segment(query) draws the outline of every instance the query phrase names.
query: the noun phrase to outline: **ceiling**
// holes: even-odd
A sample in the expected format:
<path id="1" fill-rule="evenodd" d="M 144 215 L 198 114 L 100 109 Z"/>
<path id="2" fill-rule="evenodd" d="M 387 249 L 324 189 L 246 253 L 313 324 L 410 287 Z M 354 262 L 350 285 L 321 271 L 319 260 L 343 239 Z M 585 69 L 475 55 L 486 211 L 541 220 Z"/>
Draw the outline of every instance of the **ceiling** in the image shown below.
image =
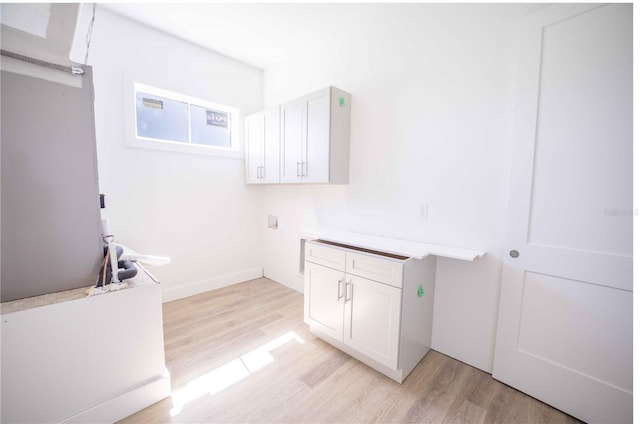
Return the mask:
<path id="1" fill-rule="evenodd" d="M 452 13 L 463 21 L 478 10 L 489 8 L 499 17 L 506 13 L 515 18 L 542 8 L 545 4 L 529 4 L 507 3 L 503 4 L 421 3 L 209 3 L 124 3 L 99 3 L 100 7 L 142 23 L 164 32 L 262 69 L 267 69 L 293 58 L 304 57 L 332 49 L 344 50 L 353 40 L 359 48 L 374 48 L 377 42 L 392 43 L 399 38 L 410 42 L 423 41 L 426 22 L 432 22 L 441 13 Z"/>
<path id="2" fill-rule="evenodd" d="M 284 61 L 319 39 L 327 39 L 326 35 L 334 31 L 344 31 L 368 9 L 365 4 L 301 4 L 193 3 L 179 4 L 157 3 L 132 4 L 126 3 L 109 4 L 101 3 L 101 7 L 193 43 L 263 69 L 273 66 Z"/>

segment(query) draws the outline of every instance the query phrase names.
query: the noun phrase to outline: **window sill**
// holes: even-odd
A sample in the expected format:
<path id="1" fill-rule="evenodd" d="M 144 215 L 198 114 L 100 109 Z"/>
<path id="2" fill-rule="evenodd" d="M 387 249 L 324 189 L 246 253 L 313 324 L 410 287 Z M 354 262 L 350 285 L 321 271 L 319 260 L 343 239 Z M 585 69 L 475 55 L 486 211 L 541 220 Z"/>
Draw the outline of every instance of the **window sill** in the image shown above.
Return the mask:
<path id="1" fill-rule="evenodd" d="M 150 140 L 134 138 L 127 138 L 125 144 L 127 147 L 168 152 L 192 154 L 219 157 L 231 159 L 235 159 L 244 160 L 244 155 L 242 151 L 226 148 L 219 148 L 165 141 Z"/>

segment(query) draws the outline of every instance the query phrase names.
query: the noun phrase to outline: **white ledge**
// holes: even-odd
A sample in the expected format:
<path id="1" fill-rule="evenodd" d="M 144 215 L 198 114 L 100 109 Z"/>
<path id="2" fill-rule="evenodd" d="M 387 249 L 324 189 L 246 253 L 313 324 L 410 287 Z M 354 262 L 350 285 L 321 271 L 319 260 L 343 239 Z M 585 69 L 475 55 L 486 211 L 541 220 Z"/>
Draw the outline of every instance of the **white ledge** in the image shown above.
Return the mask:
<path id="1" fill-rule="evenodd" d="M 392 254 L 410 257 L 410 258 L 421 259 L 431 255 L 468 261 L 472 261 L 483 256 L 485 252 L 480 250 L 417 242 L 371 235 L 367 234 L 326 228 L 317 228 L 313 229 L 301 229 L 302 237 L 308 239 L 318 239 L 382 252 Z"/>

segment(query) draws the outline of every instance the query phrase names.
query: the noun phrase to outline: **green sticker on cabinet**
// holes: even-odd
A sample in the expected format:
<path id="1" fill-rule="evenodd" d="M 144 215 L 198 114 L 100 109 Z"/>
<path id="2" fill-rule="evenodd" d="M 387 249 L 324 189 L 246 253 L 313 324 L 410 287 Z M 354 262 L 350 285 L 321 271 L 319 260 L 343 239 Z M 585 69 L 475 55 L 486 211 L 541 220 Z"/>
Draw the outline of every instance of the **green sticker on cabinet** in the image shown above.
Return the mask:
<path id="1" fill-rule="evenodd" d="M 422 285 L 421 284 L 418 288 L 418 297 L 424 297 L 424 289 Z"/>
<path id="2" fill-rule="evenodd" d="M 339 97 L 339 105 L 340 107 L 344 107 L 345 105 L 345 101 L 344 97 Z"/>

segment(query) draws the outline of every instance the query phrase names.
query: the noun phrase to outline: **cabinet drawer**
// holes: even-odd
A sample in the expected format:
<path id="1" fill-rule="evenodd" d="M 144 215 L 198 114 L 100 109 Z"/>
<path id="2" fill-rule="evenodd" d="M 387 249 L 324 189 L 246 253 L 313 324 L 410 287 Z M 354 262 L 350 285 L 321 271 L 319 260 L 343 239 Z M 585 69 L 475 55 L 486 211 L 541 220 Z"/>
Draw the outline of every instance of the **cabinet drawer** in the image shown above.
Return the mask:
<path id="1" fill-rule="evenodd" d="M 305 248 L 305 260 L 314 263 L 332 268 L 337 270 L 344 271 L 345 269 L 345 257 L 346 253 L 343 249 L 327 246 L 307 240 Z"/>
<path id="2" fill-rule="evenodd" d="M 402 289 L 403 269 L 403 262 L 374 256 L 350 252 L 346 252 L 346 272 L 355 275 L 394 286 Z"/>

